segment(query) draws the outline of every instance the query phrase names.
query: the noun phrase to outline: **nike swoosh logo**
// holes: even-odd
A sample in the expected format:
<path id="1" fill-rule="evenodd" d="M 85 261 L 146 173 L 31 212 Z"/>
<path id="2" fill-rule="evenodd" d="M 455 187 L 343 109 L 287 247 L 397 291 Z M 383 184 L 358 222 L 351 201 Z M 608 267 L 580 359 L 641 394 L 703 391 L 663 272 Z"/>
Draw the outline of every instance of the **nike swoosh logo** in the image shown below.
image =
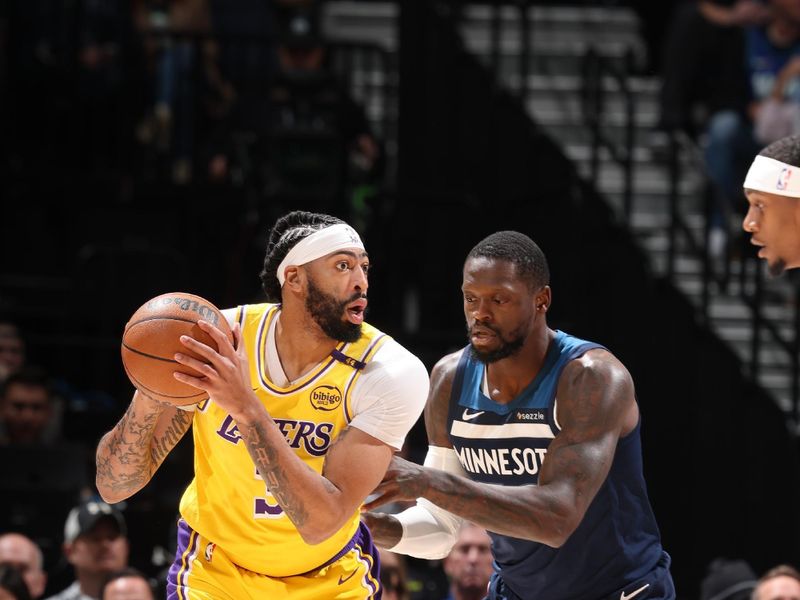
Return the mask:
<path id="1" fill-rule="evenodd" d="M 629 600 L 636 596 L 647 588 L 651 585 L 648 583 L 627 595 L 624 591 L 621 593 L 620 600 Z"/>
<path id="2" fill-rule="evenodd" d="M 343 578 L 341 575 L 339 578 L 338 585 L 341 585 L 347 581 L 355 575 L 357 571 L 355 570 L 348 575 L 348 576 Z"/>
<path id="3" fill-rule="evenodd" d="M 468 409 L 464 409 L 464 411 L 462 415 L 462 419 L 466 421 L 469 421 L 474 419 L 483 414 L 484 414 L 485 411 L 479 411 L 474 413 L 470 413 L 469 414 Z"/>

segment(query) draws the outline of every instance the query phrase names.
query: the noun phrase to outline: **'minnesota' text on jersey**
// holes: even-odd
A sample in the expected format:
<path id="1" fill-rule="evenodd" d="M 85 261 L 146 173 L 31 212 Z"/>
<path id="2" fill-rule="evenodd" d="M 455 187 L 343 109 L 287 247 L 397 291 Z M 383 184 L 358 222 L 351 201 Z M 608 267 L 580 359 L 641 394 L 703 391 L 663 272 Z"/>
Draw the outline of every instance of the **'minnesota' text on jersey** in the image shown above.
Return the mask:
<path id="1" fill-rule="evenodd" d="M 541 600 L 560 600 L 570 598 L 599 598 L 611 593 L 626 582 L 634 581 L 651 571 L 662 557 L 660 536 L 647 496 L 641 461 L 640 427 L 638 423 L 634 431 L 619 440 L 610 472 L 576 530 L 559 549 L 539 543 L 492 533 L 493 551 L 506 585 L 520 597 L 534 597 Z M 556 392 L 560 375 L 568 362 L 599 346 L 558 331 L 548 349 L 541 370 L 527 388 L 508 404 L 495 403 L 482 391 L 486 366 L 475 358 L 468 347 L 463 351 L 455 376 L 448 416 L 449 437 L 464 469 L 474 481 L 513 486 L 537 484 L 539 472 L 552 440 L 559 432 Z"/>

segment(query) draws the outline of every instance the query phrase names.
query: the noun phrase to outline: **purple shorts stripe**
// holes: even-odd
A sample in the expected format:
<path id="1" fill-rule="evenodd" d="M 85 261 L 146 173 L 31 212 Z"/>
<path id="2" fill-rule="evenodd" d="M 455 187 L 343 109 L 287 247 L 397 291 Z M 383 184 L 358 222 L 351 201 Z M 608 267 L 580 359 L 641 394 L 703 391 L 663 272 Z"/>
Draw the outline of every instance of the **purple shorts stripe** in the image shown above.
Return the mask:
<path id="1" fill-rule="evenodd" d="M 355 544 L 353 548 L 357 554 L 358 560 L 367 566 L 368 570 L 362 581 L 365 586 L 372 591 L 369 598 L 381 599 L 383 590 L 380 580 L 380 557 L 378 549 L 374 544 L 369 530 L 362 521 L 354 538 Z"/>
<path id="2" fill-rule="evenodd" d="M 167 600 L 188 600 L 187 589 L 188 576 L 191 569 L 191 563 L 195 558 L 197 550 L 199 535 L 190 528 L 183 519 L 180 519 L 178 525 L 177 546 L 175 558 L 167 576 Z"/>

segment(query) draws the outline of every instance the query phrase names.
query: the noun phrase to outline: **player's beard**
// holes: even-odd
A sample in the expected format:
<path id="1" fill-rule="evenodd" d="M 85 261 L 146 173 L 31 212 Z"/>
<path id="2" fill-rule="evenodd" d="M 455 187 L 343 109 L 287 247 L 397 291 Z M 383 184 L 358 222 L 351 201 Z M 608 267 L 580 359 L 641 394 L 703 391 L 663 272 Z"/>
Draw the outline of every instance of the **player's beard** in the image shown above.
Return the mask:
<path id="1" fill-rule="evenodd" d="M 338 341 L 351 343 L 357 341 L 361 336 L 361 324 L 350 323 L 346 318 L 346 306 L 363 297 L 363 293 L 357 293 L 345 300 L 341 301 L 321 290 L 314 282 L 312 278 L 308 276 L 308 290 L 305 303 L 306 309 L 325 334 L 329 337 Z"/>
<path id="2" fill-rule="evenodd" d="M 519 352 L 523 345 L 525 340 L 525 335 L 519 329 L 510 335 L 510 339 L 506 339 L 498 329 L 486 324 L 482 324 L 481 327 L 493 331 L 500 342 L 500 346 L 493 350 L 487 351 L 483 351 L 476 349 L 471 340 L 471 333 L 469 325 L 467 325 L 468 338 L 470 338 L 470 350 L 474 358 L 485 364 L 490 364 L 514 355 Z"/>
<path id="3" fill-rule="evenodd" d="M 787 264 L 785 260 L 781 258 L 777 258 L 775 262 L 771 263 L 768 262 L 768 270 L 769 274 L 773 277 L 777 277 L 783 274 L 787 268 Z"/>

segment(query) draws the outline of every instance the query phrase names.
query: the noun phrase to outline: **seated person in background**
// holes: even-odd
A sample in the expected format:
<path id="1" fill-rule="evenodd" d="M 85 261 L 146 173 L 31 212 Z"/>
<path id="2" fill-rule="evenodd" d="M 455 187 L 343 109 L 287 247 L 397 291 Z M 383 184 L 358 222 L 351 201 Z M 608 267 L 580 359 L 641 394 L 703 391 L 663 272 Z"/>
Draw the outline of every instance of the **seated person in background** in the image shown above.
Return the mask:
<path id="1" fill-rule="evenodd" d="M 22 577 L 18 570 L 9 565 L 0 565 L 0 600 L 30 600 L 30 595 Z"/>
<path id="2" fill-rule="evenodd" d="M 44 370 L 36 367 L 24 367 L 7 378 L 0 393 L 0 445 L 16 444 L 25 445 L 49 445 L 56 441 L 58 436 L 52 425 L 54 414 L 54 400 L 51 382 Z"/>
<path id="3" fill-rule="evenodd" d="M 279 67 L 277 78 L 270 91 L 270 115 L 268 161 L 269 178 L 266 186 L 275 194 L 322 203 L 318 208 L 336 206 L 335 212 L 341 212 L 342 194 L 347 178 L 368 178 L 380 170 L 381 149 L 371 133 L 363 109 L 356 104 L 329 65 L 329 47 L 318 28 L 318 15 L 310 8 L 292 8 L 284 17 L 277 50 Z"/>
<path id="4" fill-rule="evenodd" d="M 766 25 L 748 27 L 745 32 L 744 53 L 745 74 L 748 92 L 744 108 L 723 108 L 712 114 L 707 124 L 707 139 L 704 152 L 707 171 L 713 185 L 717 207 L 712 219 L 711 246 L 712 255 L 721 255 L 730 232 L 729 220 L 736 217 L 737 208 L 744 206 L 741 184 L 754 155 L 763 144 L 758 142 L 755 133 L 770 136 L 783 129 L 776 122 L 776 116 L 782 118 L 774 105 L 797 96 L 797 75 L 800 71 L 800 62 L 793 60 L 800 56 L 800 5 L 792 0 L 769 0 L 770 16 Z M 743 62 L 739 57 L 730 57 L 730 61 Z"/>
<path id="5" fill-rule="evenodd" d="M 708 114 L 727 109 L 740 109 L 747 93 L 741 64 L 729 57 L 743 54 L 743 27 L 765 24 L 769 13 L 764 3 L 753 0 L 702 0 L 679 3 L 675 7 L 662 52 L 662 84 L 659 96 L 659 117 L 653 141 L 660 147 L 666 141 L 661 138 L 665 132 L 681 130 L 694 137 L 696 133 L 696 112 L 701 111 Z"/>
<path id="6" fill-rule="evenodd" d="M 752 600 L 800 600 L 800 573 L 793 567 L 785 564 L 777 566 L 770 570 L 760 578 L 752 596 Z"/>
<path id="7" fill-rule="evenodd" d="M 5 320 L 0 320 L 0 383 L 4 382 L 11 374 L 19 370 L 25 363 L 26 353 L 24 341 L 17 326 L 12 322 Z"/>
<path id="8" fill-rule="evenodd" d="M 43 569 L 43 556 L 40 548 L 30 539 L 24 535 L 17 533 L 7 533 L 0 536 L 0 565 L 6 565 L 14 567 L 21 575 L 33 600 L 41 597 L 46 586 L 47 576 Z"/>
<path id="9" fill-rule="evenodd" d="M 749 600 L 756 585 L 756 574 L 745 560 L 732 560 L 724 558 L 716 558 L 709 563 L 706 574 L 701 582 L 699 600 Z"/>
<path id="10" fill-rule="evenodd" d="M 65 525 L 63 550 L 67 561 L 74 567 L 76 579 L 74 583 L 58 594 L 51 596 L 49 600 L 99 600 L 102 585 L 109 574 L 127 567 L 129 550 L 125 518 L 120 511 L 104 502 L 98 501 L 89 501 L 73 508 L 68 515 Z"/>
<path id="11" fill-rule="evenodd" d="M 387 550 L 380 550 L 380 557 L 381 563 L 380 578 L 383 585 L 383 600 L 408 600 L 408 595 L 406 585 L 406 570 L 404 557 Z"/>
<path id="12" fill-rule="evenodd" d="M 101 589 L 100 596 L 100 600 L 154 600 L 153 588 L 145 575 L 139 571 L 133 568 L 126 568 L 112 573 L 107 578 Z"/>
<path id="13" fill-rule="evenodd" d="M 449 594 L 445 600 L 482 600 L 486 595 L 490 577 L 493 571 L 493 559 L 491 551 L 491 539 L 485 529 L 471 522 L 465 521 L 459 531 L 457 541 L 444 561 L 444 569 L 450 581 Z"/>

